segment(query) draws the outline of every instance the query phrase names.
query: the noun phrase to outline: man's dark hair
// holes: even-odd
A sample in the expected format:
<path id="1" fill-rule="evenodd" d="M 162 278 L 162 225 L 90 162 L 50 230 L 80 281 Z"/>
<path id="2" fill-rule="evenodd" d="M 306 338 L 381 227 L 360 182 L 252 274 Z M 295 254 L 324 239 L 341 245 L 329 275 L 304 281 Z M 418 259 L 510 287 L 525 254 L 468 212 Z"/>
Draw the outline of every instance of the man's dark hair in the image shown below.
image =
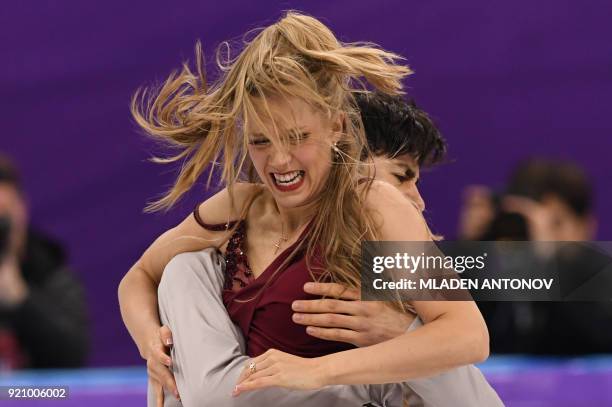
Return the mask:
<path id="1" fill-rule="evenodd" d="M 392 96 L 378 92 L 373 93 L 357 93 L 355 97 L 361 116 L 368 144 L 371 152 L 376 155 L 386 155 L 390 157 L 398 155 L 409 154 L 416 159 L 419 166 L 437 163 L 442 159 L 446 151 L 446 142 L 429 116 L 423 111 L 417 107 L 414 101 L 406 102 L 401 96 Z"/>
<path id="2" fill-rule="evenodd" d="M 578 216 L 585 216 L 592 212 L 593 192 L 592 185 L 583 169 L 573 162 L 557 160 L 534 158 L 520 163 L 511 175 L 507 191 L 510 194 L 525 196 L 538 201 L 550 195 L 558 197 Z"/>

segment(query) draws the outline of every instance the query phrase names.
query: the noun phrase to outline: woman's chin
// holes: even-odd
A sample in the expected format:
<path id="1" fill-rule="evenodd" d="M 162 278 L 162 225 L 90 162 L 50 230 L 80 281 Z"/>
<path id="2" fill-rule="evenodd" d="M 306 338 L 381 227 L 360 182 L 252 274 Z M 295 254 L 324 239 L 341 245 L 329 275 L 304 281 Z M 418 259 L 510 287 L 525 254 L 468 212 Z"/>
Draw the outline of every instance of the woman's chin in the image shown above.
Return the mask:
<path id="1" fill-rule="evenodd" d="M 275 194 L 275 200 L 278 206 L 283 208 L 288 209 L 296 208 L 302 206 L 307 203 L 307 199 L 299 194 L 289 195 L 291 196 L 285 195 L 279 195 L 281 196 Z"/>
<path id="2" fill-rule="evenodd" d="M 277 190 L 273 190 L 273 195 L 277 205 L 286 209 L 289 209 L 301 207 L 311 202 L 311 197 L 308 193 L 306 188 L 302 188 L 298 191 L 284 192 L 280 192 Z"/>

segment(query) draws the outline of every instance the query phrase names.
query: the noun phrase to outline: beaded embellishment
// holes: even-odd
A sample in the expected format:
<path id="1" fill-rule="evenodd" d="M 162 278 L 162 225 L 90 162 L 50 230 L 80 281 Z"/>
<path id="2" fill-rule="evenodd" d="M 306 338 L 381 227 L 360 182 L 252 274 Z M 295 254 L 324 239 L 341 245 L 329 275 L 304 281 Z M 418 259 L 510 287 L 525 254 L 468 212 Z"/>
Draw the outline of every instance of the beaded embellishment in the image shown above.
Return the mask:
<path id="1" fill-rule="evenodd" d="M 249 265 L 245 250 L 245 244 L 246 224 L 245 220 L 233 221 L 223 224 L 208 224 L 203 221 L 199 215 L 199 205 L 197 205 L 193 212 L 194 217 L 197 223 L 205 229 L 215 231 L 224 231 L 232 228 L 239 222 L 226 247 L 225 260 L 226 265 L 225 270 L 225 278 L 224 289 L 237 291 L 245 287 L 254 280 L 252 271 Z"/>
<path id="2" fill-rule="evenodd" d="M 225 258 L 226 258 L 226 272 L 225 289 L 229 289 L 233 291 L 237 291 L 245 287 L 254 280 L 253 274 L 248 262 L 248 259 L 244 251 L 246 226 L 246 222 L 241 221 L 227 243 Z"/>

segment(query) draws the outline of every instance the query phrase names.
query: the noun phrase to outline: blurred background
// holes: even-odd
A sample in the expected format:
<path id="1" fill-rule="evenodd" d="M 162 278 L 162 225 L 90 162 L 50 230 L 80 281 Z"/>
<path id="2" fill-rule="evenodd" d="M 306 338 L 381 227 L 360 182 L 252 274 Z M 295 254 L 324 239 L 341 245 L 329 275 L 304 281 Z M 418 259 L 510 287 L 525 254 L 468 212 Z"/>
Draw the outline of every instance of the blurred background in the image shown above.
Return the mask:
<path id="1" fill-rule="evenodd" d="M 31 227 L 56 241 L 63 249 L 62 264 L 85 290 L 70 304 L 84 304 L 88 317 L 76 314 L 72 322 L 80 336 L 82 357 L 72 363 L 97 368 L 143 364 L 121 321 L 116 297 L 119 280 L 155 237 L 185 217 L 195 204 L 212 194 L 201 186 L 167 214 L 142 214 L 145 203 L 165 191 L 174 180 L 175 170 L 146 161 L 158 148 L 139 133 L 129 114 L 130 97 L 138 87 L 161 81 L 184 60 L 192 59 L 195 40 L 202 39 L 209 67 L 214 70 L 214 49 L 222 40 L 239 40 L 244 31 L 271 23 L 287 9 L 296 9 L 320 18 L 344 41 L 372 41 L 403 56 L 416 73 L 407 80 L 407 92 L 435 121 L 450 145 L 447 163 L 422 171 L 420 188 L 427 205 L 427 217 L 433 230 L 448 239 L 463 237 L 461 216 L 475 184 L 494 194 L 505 192 L 516 165 L 532 157 L 570 161 L 583 172 L 594 194 L 589 195 L 589 212 L 596 221 L 593 238 L 612 241 L 612 191 L 610 187 L 611 108 L 607 98 L 612 95 L 611 2 L 601 0 L 492 2 L 483 0 L 423 2 L 411 1 L 221 1 L 145 2 L 141 1 L 93 3 L 68 0 L 61 2 L 13 2 L 4 4 L 0 19 L 0 48 L 4 63 L 0 64 L 0 90 L 2 97 L 0 151 L 16 165 Z M 507 365 L 493 359 L 489 371 L 508 381 L 529 364 Z M 609 369 L 611 363 L 598 361 L 596 369 Z M 598 380 L 610 385 L 612 376 Z"/>

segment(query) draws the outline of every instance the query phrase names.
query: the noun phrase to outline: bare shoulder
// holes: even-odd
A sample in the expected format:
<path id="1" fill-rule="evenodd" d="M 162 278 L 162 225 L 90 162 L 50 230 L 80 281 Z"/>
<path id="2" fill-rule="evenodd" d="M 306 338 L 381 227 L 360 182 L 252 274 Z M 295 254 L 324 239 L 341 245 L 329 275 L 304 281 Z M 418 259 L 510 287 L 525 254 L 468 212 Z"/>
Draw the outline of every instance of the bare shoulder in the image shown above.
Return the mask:
<path id="1" fill-rule="evenodd" d="M 401 205 L 407 200 L 401 192 L 395 187 L 387 182 L 378 180 L 371 180 L 370 187 L 366 195 L 366 205 L 371 206 L 369 205 L 379 206 L 384 203 L 397 204 Z"/>
<path id="2" fill-rule="evenodd" d="M 230 221 L 237 220 L 242 214 L 243 210 L 255 196 L 259 194 L 264 188 L 261 184 L 249 183 L 237 183 L 231 188 L 224 188 L 198 206 L 198 213 L 201 219 L 208 224 L 217 224 L 226 223 Z"/>
<path id="3" fill-rule="evenodd" d="M 430 234 L 426 223 L 422 215 L 412 202 L 402 194 L 399 190 L 389 183 L 383 181 L 373 180 L 365 196 L 365 208 L 372 213 L 378 226 L 378 230 L 381 240 L 400 241 L 426 241 L 430 240 Z"/>

